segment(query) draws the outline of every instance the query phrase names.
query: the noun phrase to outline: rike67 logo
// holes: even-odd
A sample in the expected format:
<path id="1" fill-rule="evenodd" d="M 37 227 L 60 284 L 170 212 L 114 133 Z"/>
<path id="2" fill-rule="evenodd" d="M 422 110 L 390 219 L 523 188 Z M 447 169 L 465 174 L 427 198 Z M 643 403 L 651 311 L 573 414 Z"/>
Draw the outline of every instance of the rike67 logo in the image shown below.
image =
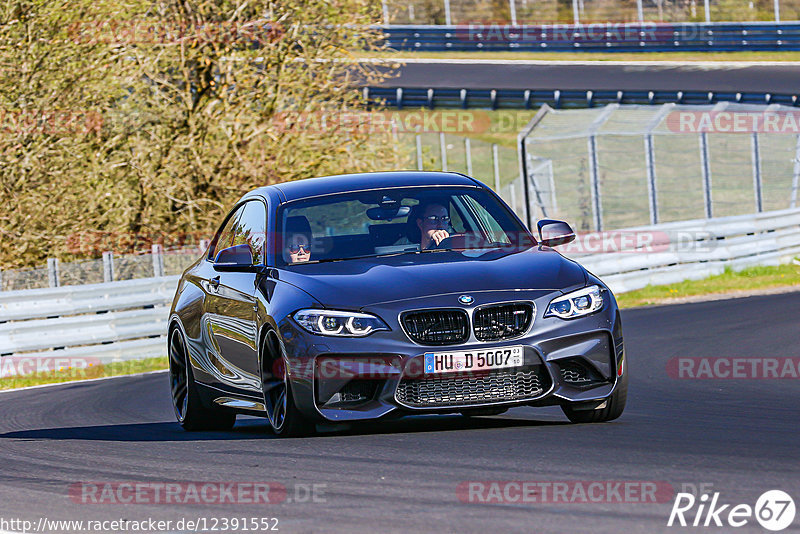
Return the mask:
<path id="1" fill-rule="evenodd" d="M 794 520 L 796 511 L 795 504 L 791 496 L 780 490 L 768 490 L 757 499 L 755 505 L 722 503 L 720 499 L 720 493 L 716 492 L 710 497 L 705 493 L 697 498 L 690 493 L 677 493 L 668 521 L 666 526 L 700 526 L 707 527 L 711 526 L 740 528 L 754 519 L 765 529 L 772 531 L 781 531 L 790 526 Z"/>

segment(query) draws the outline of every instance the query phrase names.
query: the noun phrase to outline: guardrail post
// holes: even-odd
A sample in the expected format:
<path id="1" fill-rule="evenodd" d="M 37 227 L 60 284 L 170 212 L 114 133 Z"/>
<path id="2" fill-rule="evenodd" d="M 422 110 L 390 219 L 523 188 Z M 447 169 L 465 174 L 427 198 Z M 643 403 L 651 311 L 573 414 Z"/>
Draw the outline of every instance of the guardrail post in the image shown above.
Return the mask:
<path id="1" fill-rule="evenodd" d="M 158 244 L 152 244 L 152 253 L 153 271 L 155 277 L 160 277 L 164 276 L 163 257 L 163 249 L 162 245 Z"/>
<path id="2" fill-rule="evenodd" d="M 492 144 L 492 157 L 494 178 L 495 190 L 499 196 L 500 193 L 500 178 L 499 169 L 498 144 Z"/>
<path id="3" fill-rule="evenodd" d="M 760 213 L 763 211 L 762 207 L 762 177 L 761 172 L 760 149 L 759 144 L 758 135 L 755 131 L 751 136 L 753 176 L 754 184 L 755 203 L 756 211 Z"/>
<path id="4" fill-rule="evenodd" d="M 114 263 L 113 252 L 108 251 L 102 253 L 103 268 L 104 282 L 110 282 L 114 281 L 115 274 L 114 271 Z"/>
<path id="5" fill-rule="evenodd" d="M 2 270 L 0 270 L 0 291 L 3 291 L 3 285 Z"/>
<path id="6" fill-rule="evenodd" d="M 580 19 L 578 5 L 578 0 L 572 0 L 574 24 L 577 25 L 580 23 Z"/>
<path id="7" fill-rule="evenodd" d="M 515 0 L 509 0 L 510 6 L 510 13 L 511 23 L 512 27 L 517 25 L 517 21 L 516 10 Z M 779 0 L 775 0 L 776 2 Z"/>
<path id="8" fill-rule="evenodd" d="M 796 144 L 796 148 L 793 171 L 792 189 L 791 193 L 790 208 L 795 208 L 797 200 L 798 192 L 798 187 L 800 180 L 800 135 L 798 135 Z"/>
<path id="9" fill-rule="evenodd" d="M 703 181 L 703 194 L 705 209 L 705 216 L 710 219 L 713 215 L 711 189 L 711 174 L 709 160 L 707 133 L 703 132 L 699 136 L 702 175 Z"/>
<path id="10" fill-rule="evenodd" d="M 416 150 L 417 162 L 417 166 L 418 170 L 423 171 L 423 159 L 422 150 L 421 135 L 416 133 L 415 138 Z"/>
<path id="11" fill-rule="evenodd" d="M 711 21 L 710 12 L 709 0 L 704 0 L 704 5 L 705 19 L 706 23 Z"/>
<path id="12" fill-rule="evenodd" d="M 637 0 L 637 10 L 638 20 L 640 24 L 644 22 L 643 8 L 642 1 L 643 0 Z"/>
<path id="13" fill-rule="evenodd" d="M 450 0 L 444 0 L 445 20 L 446 25 L 448 25 L 448 26 L 452 24 L 451 13 Z"/>
<path id="14" fill-rule="evenodd" d="M 471 142 L 470 138 L 466 137 L 464 138 L 465 152 L 466 165 L 467 171 L 467 175 L 471 176 L 473 175 L 473 171 L 471 153 Z"/>
<path id="15" fill-rule="evenodd" d="M 595 226 L 595 231 L 601 232 L 603 224 L 602 219 L 602 207 L 600 199 L 599 174 L 596 141 L 596 135 L 590 135 L 588 142 L 590 181 L 592 209 Z"/>
<path id="16" fill-rule="evenodd" d="M 774 12 L 775 22 L 780 22 L 780 0 L 774 0 Z"/>
<path id="17" fill-rule="evenodd" d="M 440 151 L 442 167 L 442 171 L 446 172 L 448 171 L 447 152 L 447 148 L 445 134 L 444 132 L 440 132 L 439 135 L 440 147 Z"/>
<path id="18" fill-rule="evenodd" d="M 650 213 L 650 224 L 654 225 L 659 223 L 657 199 L 656 178 L 654 155 L 653 136 L 649 134 L 644 137 L 645 147 L 645 151 L 647 178 L 648 193 Z"/>
<path id="19" fill-rule="evenodd" d="M 59 287 L 60 283 L 59 268 L 59 263 L 57 258 L 48 258 L 47 261 L 48 277 L 49 287 Z"/>

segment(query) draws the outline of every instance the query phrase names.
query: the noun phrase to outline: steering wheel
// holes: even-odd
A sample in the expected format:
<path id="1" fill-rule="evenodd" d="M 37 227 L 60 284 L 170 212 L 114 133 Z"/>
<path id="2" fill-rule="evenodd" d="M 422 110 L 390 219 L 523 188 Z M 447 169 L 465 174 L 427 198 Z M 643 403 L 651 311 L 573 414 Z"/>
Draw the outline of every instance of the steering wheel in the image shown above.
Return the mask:
<path id="1" fill-rule="evenodd" d="M 452 243 L 452 237 L 454 236 L 449 236 L 441 241 L 431 249 L 436 250 L 444 250 L 450 248 Z"/>

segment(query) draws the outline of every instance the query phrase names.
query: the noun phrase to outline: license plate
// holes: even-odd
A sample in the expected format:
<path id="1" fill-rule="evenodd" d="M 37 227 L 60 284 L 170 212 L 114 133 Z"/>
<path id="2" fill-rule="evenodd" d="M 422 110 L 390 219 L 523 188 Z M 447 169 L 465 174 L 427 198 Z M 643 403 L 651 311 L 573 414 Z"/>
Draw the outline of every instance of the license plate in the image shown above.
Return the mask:
<path id="1" fill-rule="evenodd" d="M 485 349 L 474 351 L 463 351 L 428 353 L 424 354 L 425 373 L 430 374 L 475 371 L 523 366 L 523 346 L 510 346 L 506 347 Z"/>

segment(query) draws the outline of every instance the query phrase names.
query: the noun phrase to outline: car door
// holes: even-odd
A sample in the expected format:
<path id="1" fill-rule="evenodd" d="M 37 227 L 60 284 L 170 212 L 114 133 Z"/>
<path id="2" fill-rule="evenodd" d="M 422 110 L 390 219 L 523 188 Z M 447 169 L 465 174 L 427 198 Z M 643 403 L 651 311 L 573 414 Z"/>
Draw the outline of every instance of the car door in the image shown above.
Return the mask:
<path id="1" fill-rule="evenodd" d="M 257 274 L 252 272 L 215 272 L 210 280 L 208 324 L 210 328 L 214 351 L 217 355 L 215 367 L 223 381 L 244 393 L 261 395 L 260 375 L 258 367 L 256 307 L 257 301 L 255 295 Z M 215 254 L 227 247 L 246 244 L 251 248 L 254 265 L 264 264 L 266 226 L 266 205 L 260 200 L 249 200 L 237 210 L 237 216 L 230 230 L 230 241 L 220 241 L 215 248 Z M 229 237 L 223 233 L 221 237 Z"/>

